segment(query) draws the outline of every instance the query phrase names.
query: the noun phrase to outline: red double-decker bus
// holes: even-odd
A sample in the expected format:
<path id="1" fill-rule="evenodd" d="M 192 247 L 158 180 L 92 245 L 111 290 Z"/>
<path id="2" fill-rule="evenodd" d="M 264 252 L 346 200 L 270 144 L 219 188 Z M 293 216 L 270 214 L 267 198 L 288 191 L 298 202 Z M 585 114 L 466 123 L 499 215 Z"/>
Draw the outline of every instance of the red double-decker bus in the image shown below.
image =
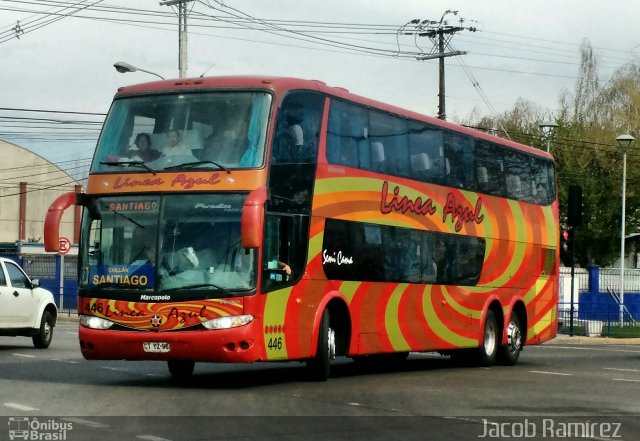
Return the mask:
<path id="1" fill-rule="evenodd" d="M 191 376 L 195 362 L 239 362 L 303 360 L 315 378 L 327 379 L 333 357 L 396 359 L 414 351 L 437 351 L 484 365 L 516 363 L 523 346 L 555 337 L 558 288 L 558 215 L 553 158 L 545 152 L 355 95 L 318 81 L 259 77 L 219 77 L 155 82 L 119 88 L 98 141 L 85 194 L 61 196 L 50 208 L 45 225 L 45 246 L 50 252 L 57 249 L 61 213 L 74 203 L 84 207 L 79 258 L 79 340 L 85 359 L 165 360 L 175 378 Z"/>

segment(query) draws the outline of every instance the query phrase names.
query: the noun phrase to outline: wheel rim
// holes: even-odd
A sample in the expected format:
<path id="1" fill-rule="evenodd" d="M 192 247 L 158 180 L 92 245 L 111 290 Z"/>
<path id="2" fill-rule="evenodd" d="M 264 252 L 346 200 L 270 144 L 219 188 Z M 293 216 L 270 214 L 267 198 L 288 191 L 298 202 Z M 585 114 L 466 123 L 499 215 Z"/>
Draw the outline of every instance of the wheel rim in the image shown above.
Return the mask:
<path id="1" fill-rule="evenodd" d="M 511 354 L 515 353 L 520 351 L 522 343 L 522 336 L 518 325 L 513 320 L 509 324 L 507 337 L 508 339 L 508 349 Z"/>
<path id="2" fill-rule="evenodd" d="M 52 329 L 51 324 L 47 321 L 45 321 L 44 326 L 44 330 L 43 328 L 44 333 L 44 337 L 45 341 L 49 341 L 51 339 L 52 333 Z"/>
<path id="3" fill-rule="evenodd" d="M 329 359 L 335 359 L 336 355 L 335 335 L 335 331 L 331 328 L 328 328 L 328 336 L 327 334 L 328 342 L 327 348 L 328 350 L 328 355 Z"/>
<path id="4" fill-rule="evenodd" d="M 487 356 L 492 356 L 495 350 L 496 346 L 496 341 L 497 341 L 495 324 L 489 321 L 485 327 L 484 336 L 484 350 Z"/>

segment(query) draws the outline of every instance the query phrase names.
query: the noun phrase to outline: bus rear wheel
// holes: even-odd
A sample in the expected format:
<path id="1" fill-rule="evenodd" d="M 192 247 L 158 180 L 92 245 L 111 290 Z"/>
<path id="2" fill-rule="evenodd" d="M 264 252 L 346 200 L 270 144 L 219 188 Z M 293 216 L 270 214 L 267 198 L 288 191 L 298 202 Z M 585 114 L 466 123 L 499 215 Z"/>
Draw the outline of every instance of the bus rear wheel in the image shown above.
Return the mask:
<path id="1" fill-rule="evenodd" d="M 307 368 L 311 379 L 315 381 L 326 381 L 330 374 L 330 366 L 331 360 L 335 358 L 336 353 L 335 330 L 330 327 L 330 314 L 327 308 L 323 313 L 318 336 L 316 356 L 307 362 Z"/>
<path id="2" fill-rule="evenodd" d="M 523 346 L 523 339 L 522 330 L 519 318 L 517 314 L 513 313 L 509 321 L 507 329 L 507 344 L 503 346 L 500 346 L 498 354 L 498 363 L 507 366 L 512 366 L 516 364 Z"/>
<path id="3" fill-rule="evenodd" d="M 195 365 L 195 362 L 191 360 L 168 360 L 168 368 L 171 375 L 172 379 L 177 382 L 183 382 L 189 379 L 193 373 Z"/>

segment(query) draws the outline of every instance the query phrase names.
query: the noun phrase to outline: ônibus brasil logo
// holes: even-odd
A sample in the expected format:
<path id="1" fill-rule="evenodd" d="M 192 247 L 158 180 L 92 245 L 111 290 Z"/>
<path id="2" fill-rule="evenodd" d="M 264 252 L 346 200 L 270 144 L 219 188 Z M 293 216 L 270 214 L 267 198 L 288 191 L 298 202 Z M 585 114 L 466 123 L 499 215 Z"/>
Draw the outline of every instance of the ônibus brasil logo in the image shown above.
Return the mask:
<path id="1" fill-rule="evenodd" d="M 73 430 L 73 423 L 69 422 L 62 422 L 51 419 L 41 421 L 34 417 L 10 417 L 8 421 L 9 437 L 10 440 L 32 440 L 63 441 L 67 440 L 67 432 Z"/>

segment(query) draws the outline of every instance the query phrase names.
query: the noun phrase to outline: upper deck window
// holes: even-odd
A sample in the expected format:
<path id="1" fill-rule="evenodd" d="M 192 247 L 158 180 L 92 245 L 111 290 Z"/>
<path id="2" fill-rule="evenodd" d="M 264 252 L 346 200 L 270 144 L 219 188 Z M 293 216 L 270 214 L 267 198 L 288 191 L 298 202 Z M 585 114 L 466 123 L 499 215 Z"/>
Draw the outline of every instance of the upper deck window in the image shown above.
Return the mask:
<path id="1" fill-rule="evenodd" d="M 167 170 L 219 168 L 255 168 L 263 165 L 266 131 L 272 96 L 264 92 L 243 92 L 180 93 L 142 96 L 118 99 L 113 103 L 100 138 L 91 169 L 95 173 L 132 171 L 142 169 L 157 171 Z"/>

